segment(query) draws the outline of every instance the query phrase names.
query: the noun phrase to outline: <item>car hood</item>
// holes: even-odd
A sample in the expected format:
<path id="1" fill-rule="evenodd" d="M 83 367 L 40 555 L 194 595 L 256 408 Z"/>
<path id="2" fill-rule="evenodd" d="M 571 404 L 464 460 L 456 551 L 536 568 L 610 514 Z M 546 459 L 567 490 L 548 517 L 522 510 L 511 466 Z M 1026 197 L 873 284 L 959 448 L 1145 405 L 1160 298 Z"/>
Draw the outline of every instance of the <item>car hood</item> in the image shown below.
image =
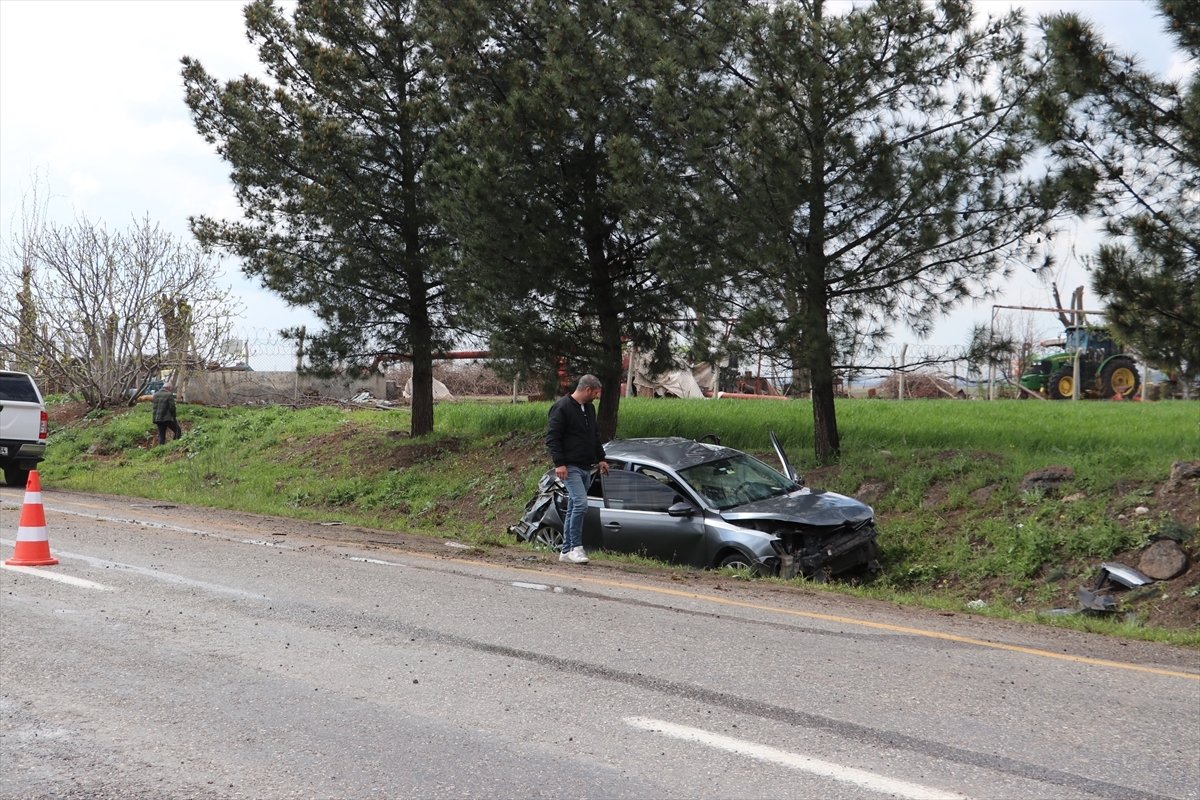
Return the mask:
<path id="1" fill-rule="evenodd" d="M 873 509 L 860 501 L 837 493 L 805 488 L 790 494 L 748 503 L 720 512 L 721 517 L 732 522 L 753 519 L 771 519 L 821 527 L 863 522 L 874 517 Z"/>

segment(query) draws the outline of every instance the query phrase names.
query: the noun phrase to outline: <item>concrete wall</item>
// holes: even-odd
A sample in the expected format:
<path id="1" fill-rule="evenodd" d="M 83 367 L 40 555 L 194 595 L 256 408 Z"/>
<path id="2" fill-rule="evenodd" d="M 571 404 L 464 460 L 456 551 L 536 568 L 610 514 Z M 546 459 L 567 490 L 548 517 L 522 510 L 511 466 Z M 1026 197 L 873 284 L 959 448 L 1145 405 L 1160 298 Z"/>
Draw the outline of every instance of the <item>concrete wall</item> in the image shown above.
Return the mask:
<path id="1" fill-rule="evenodd" d="M 373 374 L 361 379 L 323 379 L 290 372 L 242 371 L 206 371 L 193 373 L 188 376 L 186 388 L 181 400 L 185 402 L 217 406 L 275 403 L 287 404 L 296 403 L 306 397 L 317 397 L 329 399 L 348 399 L 365 391 L 378 399 L 386 399 L 388 391 L 387 381 L 382 375 Z"/>

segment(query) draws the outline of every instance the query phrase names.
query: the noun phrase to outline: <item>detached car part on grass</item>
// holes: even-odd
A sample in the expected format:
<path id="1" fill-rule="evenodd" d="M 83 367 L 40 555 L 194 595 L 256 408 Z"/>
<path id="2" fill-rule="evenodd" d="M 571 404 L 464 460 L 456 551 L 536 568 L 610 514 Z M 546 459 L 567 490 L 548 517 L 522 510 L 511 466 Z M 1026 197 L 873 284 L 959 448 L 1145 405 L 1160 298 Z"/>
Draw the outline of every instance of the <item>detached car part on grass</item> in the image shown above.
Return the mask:
<path id="1" fill-rule="evenodd" d="M 713 442 L 695 441 L 678 437 L 616 440 L 605 445 L 610 472 L 608 476 L 593 475 L 582 539 L 585 548 L 643 555 L 663 561 L 701 568 L 746 567 L 760 574 L 788 579 L 800 575 L 822 579 L 860 567 L 878 571 L 874 512 L 869 506 L 843 495 L 804 487 L 772 432 L 771 437 L 784 469 L 781 473 L 749 455 Z M 552 469 L 543 476 L 520 521 L 508 530 L 519 538 L 559 550 L 568 495 Z"/>

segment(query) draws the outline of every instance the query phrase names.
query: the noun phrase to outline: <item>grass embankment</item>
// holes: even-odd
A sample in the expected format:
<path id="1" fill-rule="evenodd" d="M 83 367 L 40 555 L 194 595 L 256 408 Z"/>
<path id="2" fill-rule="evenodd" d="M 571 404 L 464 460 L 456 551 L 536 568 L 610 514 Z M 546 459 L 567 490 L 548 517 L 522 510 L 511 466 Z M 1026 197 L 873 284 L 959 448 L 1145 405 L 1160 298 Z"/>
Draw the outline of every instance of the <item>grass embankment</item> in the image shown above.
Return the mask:
<path id="1" fill-rule="evenodd" d="M 1194 553 L 1200 504 L 1195 484 L 1172 487 L 1166 483 L 1172 461 L 1200 459 L 1200 404 L 842 401 L 837 407 L 844 455 L 837 466 L 816 468 L 811 454 L 812 421 L 810 404 L 634 400 L 622 401 L 619 433 L 622 437 L 719 434 L 725 444 L 756 453 L 773 464 L 767 431 L 774 429 L 810 485 L 862 496 L 879 514 L 882 574 L 867 584 L 837 586 L 838 591 L 959 610 L 970 600 L 986 600 L 985 613 L 1033 618 L 1035 610 L 1074 605 L 1077 587 L 1094 581 L 1099 561 L 1118 560 L 1137 566 L 1137 552 L 1153 535 L 1173 535 Z M 48 486 L 146 497 L 315 520 L 330 520 L 460 539 L 485 547 L 511 543 L 504 528 L 516 520 L 548 462 L 541 441 L 547 403 L 508 405 L 449 404 L 437 407 L 437 433 L 421 440 L 408 440 L 406 412 L 346 411 L 328 407 L 297 411 L 279 407 L 216 409 L 181 405 L 184 440 L 158 448 L 147 407 L 56 427 L 41 475 Z M 1182 577 L 1124 597 L 1123 613 L 1109 618 L 1077 616 L 1058 619 L 1056 623 L 1136 637 L 1200 645 L 1200 569 L 1194 566 Z M 1025 472 L 1051 465 L 1070 466 L 1076 478 L 1055 492 L 1023 491 L 1018 487 Z"/>

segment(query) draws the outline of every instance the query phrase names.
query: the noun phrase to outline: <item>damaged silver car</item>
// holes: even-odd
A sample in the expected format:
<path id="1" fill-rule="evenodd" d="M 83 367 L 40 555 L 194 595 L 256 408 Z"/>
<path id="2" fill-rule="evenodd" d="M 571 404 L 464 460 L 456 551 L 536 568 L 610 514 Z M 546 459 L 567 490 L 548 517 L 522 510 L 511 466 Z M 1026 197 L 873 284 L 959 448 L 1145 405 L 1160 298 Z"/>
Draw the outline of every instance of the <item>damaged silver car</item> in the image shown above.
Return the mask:
<path id="1" fill-rule="evenodd" d="M 678 437 L 614 440 L 605 445 L 610 474 L 593 476 L 582 538 L 585 549 L 640 554 L 667 562 L 701 568 L 747 567 L 758 574 L 790 578 L 800 574 L 819 580 L 854 569 L 878 570 L 874 510 L 851 497 L 804 487 L 772 431 L 771 438 L 782 464 L 782 473 L 744 452 L 722 446 L 712 434 L 697 441 Z M 565 488 L 551 470 L 544 475 L 520 522 L 508 529 L 520 538 L 556 549 L 560 547 L 567 500 Z"/>

